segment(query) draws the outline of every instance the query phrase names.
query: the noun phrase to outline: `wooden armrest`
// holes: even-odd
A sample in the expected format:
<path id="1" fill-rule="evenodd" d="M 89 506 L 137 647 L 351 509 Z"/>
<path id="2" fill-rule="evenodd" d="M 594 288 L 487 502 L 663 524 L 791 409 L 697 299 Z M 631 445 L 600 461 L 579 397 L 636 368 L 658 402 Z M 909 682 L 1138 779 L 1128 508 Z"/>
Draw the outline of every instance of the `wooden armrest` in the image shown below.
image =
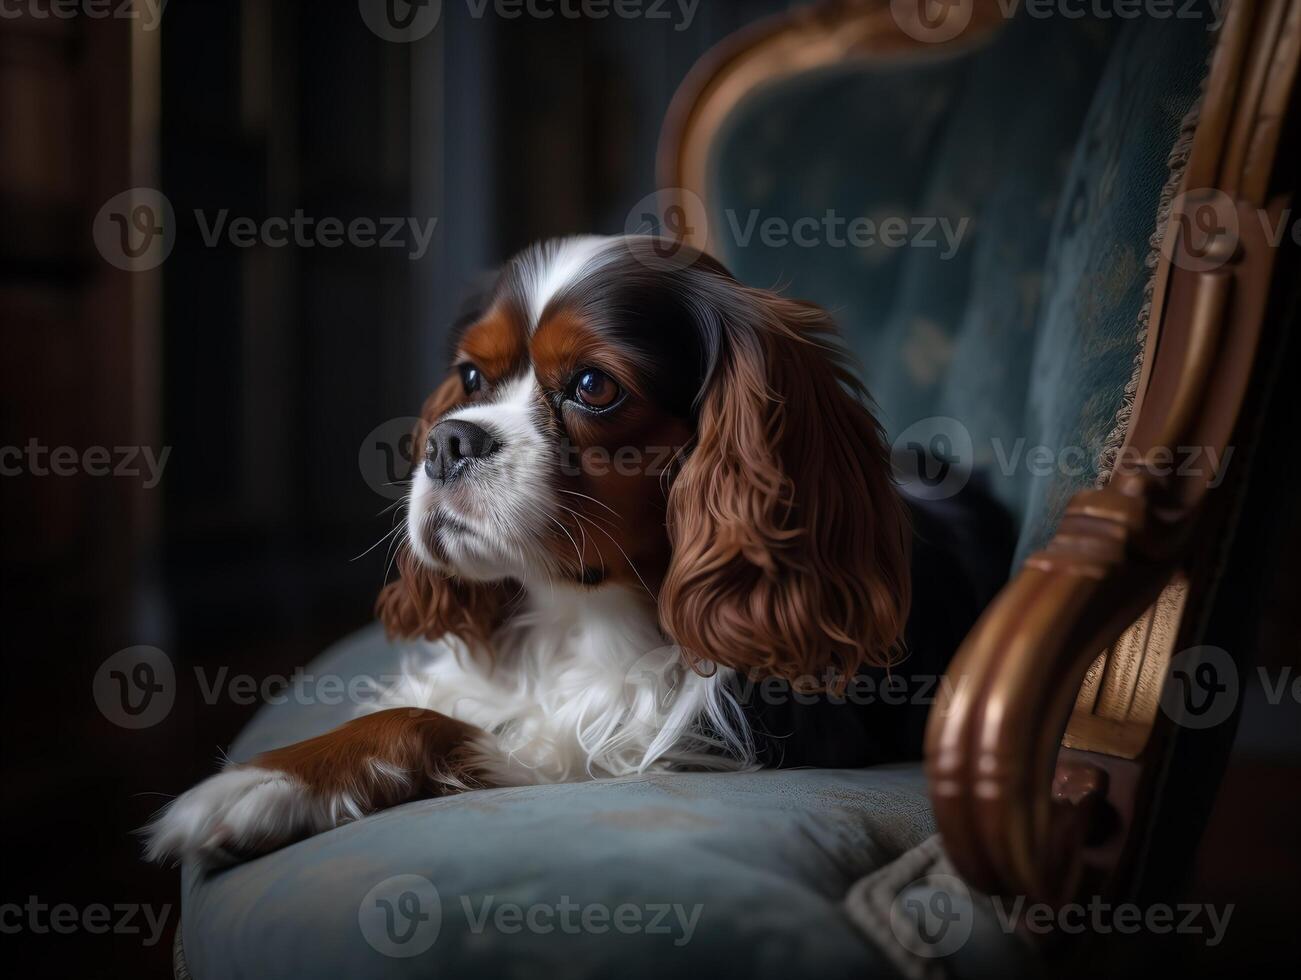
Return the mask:
<path id="1" fill-rule="evenodd" d="M 951 666 L 927 732 L 927 768 L 936 818 L 952 861 L 972 884 L 985 891 L 1059 904 L 1077 896 L 1084 885 L 1112 890 L 1124 876 L 1141 826 L 1144 793 L 1152 794 L 1171 720 L 1156 708 L 1171 652 L 1197 632 L 1182 616 L 1188 594 L 1206 577 L 1208 545 L 1221 531 L 1233 485 L 1200 467 L 1181 472 L 1157 463 L 1180 446 L 1223 452 L 1233 443 L 1257 363 L 1276 253 L 1266 229 L 1277 226 L 1291 196 L 1274 189 L 1274 164 L 1293 93 L 1301 41 L 1301 0 L 1240 0 L 1232 5 L 1218 39 L 1188 166 L 1165 233 L 1139 394 L 1116 469 L 1106 487 L 1076 495 L 1048 546 L 1032 556 L 977 623 Z"/>

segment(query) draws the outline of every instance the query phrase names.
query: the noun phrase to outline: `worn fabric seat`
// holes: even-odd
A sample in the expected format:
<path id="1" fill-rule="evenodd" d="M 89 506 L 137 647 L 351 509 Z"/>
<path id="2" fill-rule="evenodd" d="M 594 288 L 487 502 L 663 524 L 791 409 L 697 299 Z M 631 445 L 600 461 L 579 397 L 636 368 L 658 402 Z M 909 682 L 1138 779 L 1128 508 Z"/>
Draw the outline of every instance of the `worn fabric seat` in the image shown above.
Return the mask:
<path id="1" fill-rule="evenodd" d="M 1125 413 L 1141 344 L 1152 235 L 1170 178 L 1168 159 L 1197 99 L 1211 36 L 1204 21 L 1031 21 L 1017 17 L 977 43 L 852 60 L 755 88 L 719 130 L 710 157 L 708 208 L 720 256 L 744 281 L 817 301 L 836 311 L 894 438 L 933 440 L 935 418 L 955 420 L 970 442 L 968 461 L 1020 521 L 1018 561 L 1049 536 L 1070 494 L 1096 480 L 1111 433 Z M 401 806 L 214 875 L 184 870 L 182 966 L 197 978 L 512 976 L 893 976 L 888 907 L 877 911 L 877 928 L 861 928 L 842 904 L 854 881 L 888 867 L 934 832 L 919 764 L 852 771 L 802 770 L 722 775 L 693 774 L 485 791 Z M 957 248 L 769 247 L 728 238 L 729 217 L 742 227 L 751 211 L 771 215 L 944 217 L 965 230 Z M 325 731 L 349 717 L 352 707 L 286 703 L 265 708 L 231 750 L 236 760 Z M 370 628 L 340 643 L 307 669 L 344 678 L 393 672 L 400 651 Z M 1079 468 L 999 465 L 1019 446 L 1078 451 Z M 589 909 L 595 925 L 565 926 Z M 1002 956 L 997 940 L 980 955 Z"/>
<path id="2" fill-rule="evenodd" d="M 788 977 L 814 961 L 826 977 L 852 977 L 885 962 L 847 919 L 839 904 L 852 881 L 906 852 L 934 832 L 919 765 L 867 769 L 664 775 L 575 784 L 489 790 L 398 807 L 231 869 L 205 875 L 187 868 L 184 880 L 183 955 L 194 978 L 334 978 L 529 975 L 663 977 L 667 963 L 686 963 L 717 976 Z M 289 702 L 264 711 L 231 748 L 236 759 L 329 729 L 351 716 L 352 705 L 308 706 Z M 309 668 L 316 678 L 378 677 L 398 670 L 401 651 L 371 627 L 333 647 Z M 402 915 L 404 895 L 418 896 L 417 914 Z M 384 902 L 394 903 L 394 921 L 385 922 Z"/>

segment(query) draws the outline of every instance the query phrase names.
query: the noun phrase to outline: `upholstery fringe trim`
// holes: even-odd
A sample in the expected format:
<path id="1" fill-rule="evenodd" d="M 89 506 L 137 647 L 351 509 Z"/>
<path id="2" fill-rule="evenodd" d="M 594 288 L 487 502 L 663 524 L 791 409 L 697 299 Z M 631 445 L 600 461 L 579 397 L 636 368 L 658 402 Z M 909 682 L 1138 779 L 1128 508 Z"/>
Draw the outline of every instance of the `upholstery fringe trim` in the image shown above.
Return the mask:
<path id="1" fill-rule="evenodd" d="M 1109 481 L 1128 433 L 1143 369 L 1158 269 L 1162 259 L 1162 249 L 1174 199 L 1178 194 L 1191 153 L 1204 95 L 1205 79 L 1203 91 L 1181 122 L 1180 130 L 1167 159 L 1169 176 L 1160 194 L 1154 231 L 1149 238 L 1149 251 L 1144 264 L 1149 272 L 1137 321 L 1138 351 L 1134 358 L 1131 376 L 1124 388 L 1122 403 L 1115 415 L 1113 425 L 1096 460 L 1098 488 L 1104 487 Z"/>
<path id="2" fill-rule="evenodd" d="M 174 980 L 193 980 L 184 954 L 181 923 L 178 919 L 175 931 L 172 953 L 173 971 Z"/>

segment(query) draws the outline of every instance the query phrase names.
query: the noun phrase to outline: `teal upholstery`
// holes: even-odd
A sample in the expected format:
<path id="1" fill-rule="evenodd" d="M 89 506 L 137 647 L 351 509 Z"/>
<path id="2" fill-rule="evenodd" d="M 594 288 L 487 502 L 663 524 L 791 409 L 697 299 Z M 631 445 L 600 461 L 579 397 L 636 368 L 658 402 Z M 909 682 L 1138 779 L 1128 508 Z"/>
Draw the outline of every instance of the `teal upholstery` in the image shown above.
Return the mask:
<path id="1" fill-rule="evenodd" d="M 1050 533 L 1071 493 L 1096 479 L 1095 458 L 1113 424 L 1138 348 L 1137 322 L 1148 272 L 1145 261 L 1171 146 L 1196 96 L 1210 40 L 1204 21 L 1081 21 L 1015 19 L 982 44 L 879 61 L 861 60 L 763 88 L 744 101 L 719 136 L 710 167 L 711 227 L 722 257 L 744 281 L 816 300 L 836 311 L 893 434 L 930 415 L 954 418 L 972 435 L 974 465 L 1021 521 L 1020 559 Z M 884 868 L 934 829 L 917 765 L 862 770 L 695 774 L 487 791 L 401 806 L 215 875 L 185 869 L 183 946 L 197 980 L 393 976 L 882 976 L 893 961 L 854 927 L 840 904 L 854 879 Z M 944 248 L 771 247 L 742 239 L 751 212 L 793 220 L 830 211 L 842 217 L 926 216 L 971 223 L 953 255 Z M 418 956 L 389 956 L 377 930 L 421 889 L 373 890 L 398 875 L 419 875 L 439 894 L 438 938 Z M 288 703 L 265 708 L 232 750 L 237 759 L 329 729 L 348 716 L 350 708 Z M 570 932 L 548 915 L 551 932 L 503 929 L 492 915 L 504 905 L 556 909 L 564 904 L 613 910 L 630 903 L 642 918 L 634 931 Z M 308 669 L 315 674 L 380 675 L 393 670 L 398 653 L 373 629 L 342 642 Z M 998 465 L 1018 447 L 1079 448 L 1080 472 Z M 648 905 L 701 908 L 689 942 L 684 930 L 650 933 Z M 491 895 L 485 927 L 474 928 Z"/>
<path id="2" fill-rule="evenodd" d="M 970 435 L 974 470 L 1021 521 L 1018 561 L 1050 535 L 1070 495 L 1097 480 L 1096 458 L 1111 428 L 1139 349 L 1137 319 L 1149 270 L 1145 266 L 1168 154 L 1184 117 L 1196 100 L 1211 40 L 1206 20 L 1039 20 L 1020 16 L 982 44 L 908 60 L 857 60 L 756 90 L 734 111 L 713 146 L 709 169 L 710 242 L 739 279 L 821 303 L 835 313 L 892 437 L 933 416 L 952 420 Z M 911 223 L 905 248 L 877 240 L 864 247 L 847 247 L 827 233 L 815 246 L 745 234 L 773 216 L 787 223 L 831 212 L 841 220 L 903 218 Z M 1041 445 L 1054 463 L 1045 467 L 1029 451 Z"/>
<path id="3" fill-rule="evenodd" d="M 839 903 L 853 881 L 907 851 L 934 832 L 919 765 L 856 770 L 768 771 L 729 775 L 689 774 L 483 791 L 401 806 L 225 871 L 204 875 L 187 867 L 183 885 L 183 950 L 193 977 L 305 980 L 320 978 L 565 976 L 662 978 L 671 964 L 687 975 L 785 978 L 813 968 L 828 979 L 886 972 L 885 960 L 850 924 Z M 236 760 L 328 730 L 350 716 L 352 706 L 306 706 L 291 702 L 264 708 L 231 750 Z M 398 670 L 400 651 L 372 627 L 335 646 L 308 669 L 317 678 L 378 677 Z M 392 946 L 383 921 L 363 932 L 361 912 L 384 913 L 375 903 L 400 900 L 407 886 L 400 880 L 389 895 L 381 884 L 403 874 L 423 877 L 434 889 L 409 919 L 395 919 Z M 426 914 L 436 918 L 437 938 L 417 956 L 389 955 L 416 950 L 427 933 L 404 927 Z M 550 931 L 515 930 L 511 908 L 536 908 L 535 921 Z M 594 929 L 581 930 L 587 909 Z"/>
<path id="4" fill-rule="evenodd" d="M 1150 22 L 1138 23 L 1121 35 L 1085 121 L 1054 222 L 1044 273 L 1044 288 L 1022 426 L 1027 446 L 1047 446 L 1065 462 L 1044 477 L 1022 479 L 1023 528 L 1017 559 L 1048 541 L 1071 495 L 1096 483 L 1098 457 L 1122 402 L 1122 390 L 1141 351 L 1137 322 L 1151 268 L 1147 265 L 1158 200 L 1168 175 L 1167 157 L 1180 131 L 1181 121 L 1196 102 L 1205 73 L 1210 37 L 1202 21 Z M 1073 448 L 1080 450 L 1081 467 L 1062 454 Z"/>

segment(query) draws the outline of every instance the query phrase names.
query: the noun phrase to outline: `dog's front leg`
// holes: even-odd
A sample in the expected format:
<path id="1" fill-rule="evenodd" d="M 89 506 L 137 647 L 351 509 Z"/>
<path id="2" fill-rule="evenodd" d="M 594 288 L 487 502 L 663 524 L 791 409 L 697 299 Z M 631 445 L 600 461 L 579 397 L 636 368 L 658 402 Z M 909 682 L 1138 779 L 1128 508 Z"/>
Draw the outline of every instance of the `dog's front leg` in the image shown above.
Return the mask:
<path id="1" fill-rule="evenodd" d="M 478 728 L 429 709 L 392 708 L 355 719 L 323 735 L 261 754 L 245 764 L 233 764 L 175 799 L 146 829 L 148 859 L 159 860 L 172 856 L 210 865 L 239 861 L 405 801 L 456 792 L 486 784 L 478 761 L 491 744 L 491 737 Z"/>

